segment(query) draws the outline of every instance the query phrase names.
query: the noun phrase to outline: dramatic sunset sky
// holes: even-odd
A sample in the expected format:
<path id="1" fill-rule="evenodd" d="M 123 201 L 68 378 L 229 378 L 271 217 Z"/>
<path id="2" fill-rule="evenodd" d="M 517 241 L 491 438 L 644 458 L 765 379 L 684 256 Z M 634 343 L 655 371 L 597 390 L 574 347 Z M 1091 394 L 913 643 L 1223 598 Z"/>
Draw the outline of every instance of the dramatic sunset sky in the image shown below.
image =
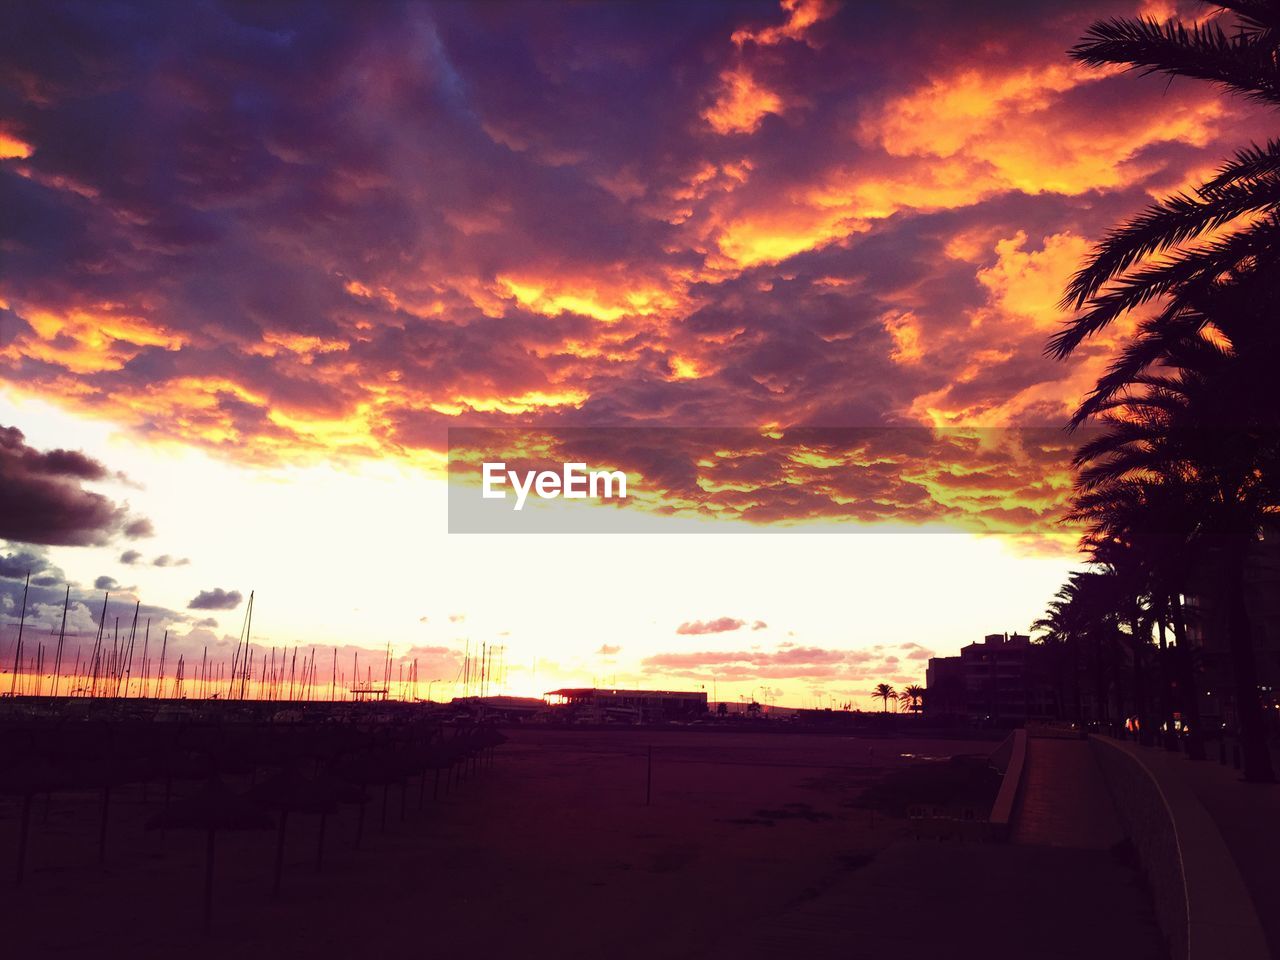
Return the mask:
<path id="1" fill-rule="evenodd" d="M 136 599 L 180 652 L 210 649 L 229 659 L 251 589 L 257 643 L 391 649 L 449 693 L 466 643 L 506 645 L 508 690 L 536 694 L 563 684 L 638 684 L 771 698 L 783 703 L 869 702 L 873 684 L 922 682 L 924 661 L 995 631 L 1025 630 L 1076 560 L 1061 540 L 1044 536 L 1065 485 L 1065 437 L 1028 446 L 1004 428 L 1059 428 L 1125 331 L 1090 342 L 1067 364 L 1043 358 L 1065 280 L 1108 225 L 1209 172 L 1243 140 L 1267 136 L 1261 114 L 1206 87 L 1077 67 L 1064 53 L 1099 16 L 1178 13 L 1172 2 L 900 2 L 261 4 L 214 1 L 176 4 L 5 4 L 0 20 L 0 539 L 0 657 L 9 671 L 24 575 L 31 570 L 30 636 L 47 644 L 70 581 L 74 636 L 91 639 L 103 588 L 122 620 Z M 634 505 L 645 535 L 449 535 L 444 473 L 448 426 L 720 427 L 777 439 L 796 427 L 914 427 L 906 453 L 868 444 L 759 456 L 692 441 L 632 464 L 654 497 Z"/>

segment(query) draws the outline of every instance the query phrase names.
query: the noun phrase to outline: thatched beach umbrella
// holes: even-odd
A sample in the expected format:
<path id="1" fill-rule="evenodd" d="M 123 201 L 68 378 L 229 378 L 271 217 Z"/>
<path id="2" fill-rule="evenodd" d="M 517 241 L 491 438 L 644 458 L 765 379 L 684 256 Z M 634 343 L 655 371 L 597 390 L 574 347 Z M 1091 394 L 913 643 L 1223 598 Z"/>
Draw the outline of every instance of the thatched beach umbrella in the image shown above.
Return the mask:
<path id="1" fill-rule="evenodd" d="M 327 773 L 321 773 L 314 780 L 322 788 L 329 791 L 336 803 L 359 804 L 362 816 L 368 797 L 364 788 L 333 776 Z M 328 814 L 322 812 L 320 816 L 317 844 L 316 873 L 322 872 L 323 864 L 323 848 Z"/>
<path id="2" fill-rule="evenodd" d="M 319 845 L 323 844 L 323 818 L 332 811 L 338 799 L 336 788 L 329 783 L 308 778 L 290 769 L 285 769 L 267 779 L 250 790 L 249 797 L 253 802 L 278 812 L 278 833 L 273 882 L 273 897 L 279 897 L 282 878 L 287 821 L 290 813 L 316 814 L 322 818 Z M 321 855 L 318 851 L 318 862 Z"/>
<path id="3" fill-rule="evenodd" d="M 203 917 L 203 931 L 208 934 L 211 921 L 215 845 L 217 832 L 223 830 L 240 830 L 263 829 L 271 826 L 271 818 L 266 812 L 243 796 L 233 793 L 216 780 L 202 792 L 174 803 L 148 820 L 146 829 L 182 829 L 201 830 L 207 833 Z"/>
<path id="4" fill-rule="evenodd" d="M 385 751 L 373 753 L 362 753 L 346 757 L 335 766 L 335 773 L 340 779 L 363 788 L 372 785 L 382 785 L 383 791 L 381 825 L 385 831 L 387 803 L 390 785 L 403 779 L 408 775 L 400 759 Z M 365 808 L 362 803 L 357 826 L 357 844 L 362 839 Z"/>
<path id="5" fill-rule="evenodd" d="M 72 765 L 68 778 L 72 784 L 101 790 L 101 800 L 98 843 L 98 858 L 100 863 L 105 861 L 112 792 L 114 787 L 144 780 L 149 774 L 149 767 L 138 757 L 120 750 L 109 748 L 100 753 L 82 757 Z"/>
<path id="6" fill-rule="evenodd" d="M 26 853 L 28 844 L 30 813 L 33 796 L 38 793 L 51 793 L 65 785 L 65 776 L 45 759 L 23 758 L 19 762 L 0 771 L 0 793 L 22 797 L 15 879 L 19 886 L 24 878 Z"/>

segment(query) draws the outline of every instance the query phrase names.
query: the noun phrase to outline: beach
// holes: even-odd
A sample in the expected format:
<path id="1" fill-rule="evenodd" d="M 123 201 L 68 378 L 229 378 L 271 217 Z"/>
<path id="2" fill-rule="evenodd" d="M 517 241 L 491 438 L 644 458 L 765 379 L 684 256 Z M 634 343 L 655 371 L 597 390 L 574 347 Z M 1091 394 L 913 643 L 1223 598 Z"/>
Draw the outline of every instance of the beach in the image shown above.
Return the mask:
<path id="1" fill-rule="evenodd" d="M 96 863 L 99 795 L 85 792 L 35 799 L 26 880 L 6 895 L 5 939 L 19 954 L 164 956 L 179 948 L 187 956 L 277 957 L 283 955 L 349 957 L 464 951 L 476 956 L 588 956 L 603 949 L 618 957 L 706 957 L 727 949 L 765 952 L 798 913 L 837 895 L 891 849 L 969 851 L 963 863 L 996 845 L 916 841 L 909 823 L 857 806 L 860 793 L 890 771 L 959 754 L 988 754 L 995 742 L 711 730 L 563 730 L 513 728 L 491 761 L 432 800 L 433 781 L 417 782 L 388 791 L 386 827 L 381 827 L 382 790 L 373 789 L 359 846 L 354 806 L 327 821 L 324 872 L 316 873 L 318 817 L 290 818 L 282 895 L 270 898 L 276 830 L 218 834 L 213 929 L 207 939 L 198 932 L 206 839 L 202 831 L 146 831 L 143 825 L 162 803 L 157 784 L 123 786 L 113 794 L 106 862 Z M 9 797 L 0 809 L 0 857 L 13 864 L 17 804 Z M 884 932 L 865 931 L 864 947 Z"/>

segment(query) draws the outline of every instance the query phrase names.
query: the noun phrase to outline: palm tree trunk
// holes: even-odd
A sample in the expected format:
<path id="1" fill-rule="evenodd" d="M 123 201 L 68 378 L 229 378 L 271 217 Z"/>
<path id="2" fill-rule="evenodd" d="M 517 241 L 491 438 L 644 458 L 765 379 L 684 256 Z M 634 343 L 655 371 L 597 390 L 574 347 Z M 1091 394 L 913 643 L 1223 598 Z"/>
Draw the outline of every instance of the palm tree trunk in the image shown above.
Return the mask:
<path id="1" fill-rule="evenodd" d="M 1096 699 L 1095 710 L 1097 714 L 1096 718 L 1105 732 L 1112 733 L 1109 729 L 1110 723 L 1109 694 L 1107 690 L 1103 641 L 1100 637 L 1095 637 L 1095 680 L 1096 688 L 1095 695 Z"/>
<path id="2" fill-rule="evenodd" d="M 1206 756 L 1199 707 L 1199 694 L 1194 672 L 1181 594 L 1175 593 L 1171 596 L 1172 620 L 1175 641 L 1176 667 L 1180 692 L 1179 704 L 1183 717 L 1184 725 L 1188 728 L 1187 739 L 1188 756 L 1193 760 L 1204 760 Z"/>
<path id="3" fill-rule="evenodd" d="M 1167 610 L 1165 601 L 1160 601 L 1155 608 L 1157 621 L 1160 657 L 1161 689 L 1161 723 L 1163 728 L 1162 741 L 1165 749 L 1176 753 L 1178 746 L 1174 716 L 1174 686 L 1166 631 Z"/>
<path id="4" fill-rule="evenodd" d="M 1083 715 L 1083 694 L 1079 666 L 1079 652 L 1075 640 L 1072 639 L 1069 644 L 1069 658 L 1075 715 L 1075 719 L 1083 725 L 1085 719 Z"/>
<path id="5" fill-rule="evenodd" d="M 1275 776 L 1267 740 L 1266 723 L 1258 690 L 1256 660 L 1245 593 L 1245 570 L 1249 541 L 1238 535 L 1231 538 L 1225 563 L 1229 642 L 1232 659 L 1237 713 L 1244 779 L 1250 782 L 1275 782 Z"/>
<path id="6" fill-rule="evenodd" d="M 1139 742 L 1145 744 L 1149 742 L 1149 731 L 1146 688 L 1145 665 L 1145 650 L 1146 644 L 1141 635 L 1141 616 L 1136 614 L 1131 619 L 1133 666 L 1133 691 L 1134 713 L 1137 721 Z"/>

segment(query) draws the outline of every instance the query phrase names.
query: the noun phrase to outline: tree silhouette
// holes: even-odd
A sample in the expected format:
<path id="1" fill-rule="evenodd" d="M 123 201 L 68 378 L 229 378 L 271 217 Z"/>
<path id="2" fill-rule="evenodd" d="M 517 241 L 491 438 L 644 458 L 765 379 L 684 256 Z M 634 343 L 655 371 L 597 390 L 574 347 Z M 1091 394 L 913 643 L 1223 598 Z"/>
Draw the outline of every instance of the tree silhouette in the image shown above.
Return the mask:
<path id="1" fill-rule="evenodd" d="M 1062 304 L 1084 311 L 1049 343 L 1050 353 L 1065 358 L 1084 340 L 1134 308 L 1182 289 L 1201 287 L 1257 258 L 1273 260 L 1280 228 L 1280 142 L 1271 139 L 1266 145 L 1248 144 L 1197 189 L 1162 199 L 1106 235 L 1070 282 Z M 1275 56 L 1280 42 L 1280 7 L 1264 0 L 1223 0 L 1213 5 L 1234 13 L 1235 27 L 1229 35 L 1215 20 L 1188 26 L 1175 19 L 1162 24 L 1145 17 L 1097 21 L 1070 54 L 1073 59 L 1092 66 L 1123 65 L 1138 71 L 1207 80 L 1259 102 L 1280 106 L 1280 67 Z M 1157 332 L 1180 326 L 1182 305 L 1170 302 L 1153 326 Z"/>
<path id="2" fill-rule="evenodd" d="M 920 709 L 925 692 L 924 688 L 917 684 L 912 684 L 904 688 L 898 695 L 900 703 L 905 704 L 908 710 L 916 712 Z"/>
<path id="3" fill-rule="evenodd" d="M 883 711 L 887 713 L 889 701 L 895 698 L 895 692 L 893 687 L 887 683 L 878 684 L 873 693 L 873 697 L 883 700 Z"/>
<path id="4" fill-rule="evenodd" d="M 1073 415 L 1072 427 L 1093 419 L 1103 429 L 1078 452 L 1079 486 L 1071 518 L 1087 525 L 1082 545 L 1096 566 L 1121 587 L 1112 614 L 1130 650 L 1135 707 L 1146 715 L 1151 635 L 1172 627 L 1179 652 L 1176 671 L 1162 654 L 1162 712 L 1169 723 L 1174 682 L 1195 710 L 1182 592 L 1207 590 L 1225 609 L 1245 776 L 1251 780 L 1273 780 L 1244 583 L 1261 532 L 1280 502 L 1276 495 L 1278 400 L 1272 368 L 1280 338 L 1275 329 L 1280 219 L 1280 140 L 1247 145 L 1197 189 L 1165 198 L 1105 235 L 1068 286 L 1062 305 L 1080 311 L 1046 348 L 1053 356 L 1067 357 L 1088 337 L 1139 306 L 1158 304 Z M 1099 21 L 1070 53 L 1075 60 L 1092 65 L 1122 64 L 1142 72 L 1207 80 L 1256 101 L 1280 106 L 1280 3 L 1263 0 L 1224 0 L 1216 5 L 1230 16 L 1190 25 L 1139 18 Z"/>

